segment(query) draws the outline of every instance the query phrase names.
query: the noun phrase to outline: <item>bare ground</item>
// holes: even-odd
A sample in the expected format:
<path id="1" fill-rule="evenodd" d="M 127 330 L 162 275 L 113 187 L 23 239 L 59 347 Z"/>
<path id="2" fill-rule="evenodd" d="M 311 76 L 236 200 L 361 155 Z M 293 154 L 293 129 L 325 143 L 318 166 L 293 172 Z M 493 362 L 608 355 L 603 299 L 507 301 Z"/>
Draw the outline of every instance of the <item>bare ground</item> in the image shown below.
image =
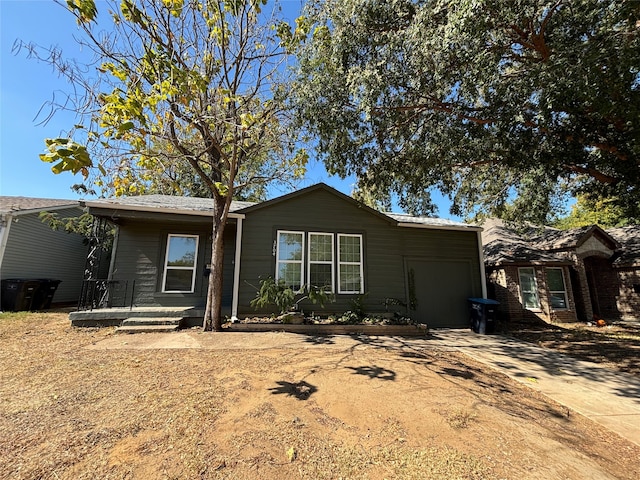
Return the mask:
<path id="1" fill-rule="evenodd" d="M 65 314 L 0 314 L 0 478 L 31 479 L 236 478 L 241 479 L 375 479 L 392 478 L 529 479 L 640 478 L 639 447 L 461 354 L 424 348 L 389 349 L 363 340 L 347 347 L 329 338 L 309 338 L 308 348 L 279 348 L 214 350 L 180 349 L 98 349 L 89 347 L 113 336 L 113 329 L 73 329 Z"/>

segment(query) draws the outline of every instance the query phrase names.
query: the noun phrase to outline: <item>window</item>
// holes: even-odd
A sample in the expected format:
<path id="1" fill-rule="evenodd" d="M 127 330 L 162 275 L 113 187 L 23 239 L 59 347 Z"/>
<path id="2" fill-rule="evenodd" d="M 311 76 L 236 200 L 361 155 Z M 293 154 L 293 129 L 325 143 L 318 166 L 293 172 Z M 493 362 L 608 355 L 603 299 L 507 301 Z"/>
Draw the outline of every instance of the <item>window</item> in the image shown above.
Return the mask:
<path id="1" fill-rule="evenodd" d="M 338 293 L 345 294 L 359 294 L 364 293 L 363 280 L 363 272 L 362 237 L 361 235 L 338 234 Z"/>
<path id="2" fill-rule="evenodd" d="M 537 284 L 535 276 L 535 272 L 533 268 L 520 268 L 518 269 L 520 284 L 521 301 L 524 307 L 528 309 L 540 309 L 540 304 L 537 289 Z"/>
<path id="3" fill-rule="evenodd" d="M 308 270 L 308 285 L 323 288 L 329 293 L 333 293 L 334 277 L 333 255 L 334 249 L 333 234 L 321 233 L 309 233 Z"/>
<path id="4" fill-rule="evenodd" d="M 199 237 L 195 235 L 181 235 L 169 234 L 168 236 L 163 278 L 163 282 L 162 291 L 173 293 L 192 293 L 194 290 L 198 243 Z"/>
<path id="5" fill-rule="evenodd" d="M 546 271 L 548 287 L 550 298 L 550 304 L 553 309 L 568 309 L 568 304 L 567 295 L 565 285 L 563 272 L 562 268 L 547 268 Z"/>
<path id="6" fill-rule="evenodd" d="M 278 231 L 277 250 L 276 282 L 283 280 L 286 285 L 297 291 L 302 287 L 303 271 L 304 232 Z"/>

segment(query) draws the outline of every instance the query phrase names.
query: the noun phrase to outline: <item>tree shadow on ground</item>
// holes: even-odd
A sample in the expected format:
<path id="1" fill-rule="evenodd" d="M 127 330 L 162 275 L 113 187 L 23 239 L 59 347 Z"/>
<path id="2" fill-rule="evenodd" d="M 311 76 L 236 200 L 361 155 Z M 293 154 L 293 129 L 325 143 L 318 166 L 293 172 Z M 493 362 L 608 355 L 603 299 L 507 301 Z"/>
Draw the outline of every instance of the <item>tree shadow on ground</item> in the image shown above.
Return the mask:
<path id="1" fill-rule="evenodd" d="M 318 345 L 322 345 L 335 344 L 335 341 L 334 341 L 332 336 L 328 335 L 315 335 L 311 336 L 307 336 L 304 340 L 304 342 L 313 344 Z"/>
<path id="2" fill-rule="evenodd" d="M 296 382 L 296 383 L 284 381 L 277 381 L 278 387 L 269 388 L 272 394 L 284 394 L 295 397 L 299 400 L 307 400 L 311 395 L 317 391 L 317 387 L 305 381 Z"/>
<path id="3" fill-rule="evenodd" d="M 396 377 L 396 373 L 394 371 L 377 366 L 372 366 L 348 367 L 345 368 L 352 370 L 354 374 L 367 376 L 372 379 L 387 380 L 394 381 Z"/>

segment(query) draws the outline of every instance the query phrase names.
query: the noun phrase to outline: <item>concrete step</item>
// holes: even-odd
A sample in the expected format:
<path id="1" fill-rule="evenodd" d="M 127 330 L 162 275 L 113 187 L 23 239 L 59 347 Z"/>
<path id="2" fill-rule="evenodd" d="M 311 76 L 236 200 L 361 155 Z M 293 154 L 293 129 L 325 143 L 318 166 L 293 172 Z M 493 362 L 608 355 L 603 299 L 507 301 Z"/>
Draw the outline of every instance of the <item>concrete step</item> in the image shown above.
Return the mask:
<path id="1" fill-rule="evenodd" d="M 124 325 L 116 328 L 115 333 L 120 334 L 147 333 L 162 333 L 171 332 L 175 331 L 179 329 L 179 325 L 134 325 L 124 326 Z"/>
<path id="2" fill-rule="evenodd" d="M 182 319 L 181 317 L 130 317 L 123 320 L 121 326 L 133 326 L 156 325 L 179 325 Z"/>
<path id="3" fill-rule="evenodd" d="M 116 333 L 159 333 L 175 331 L 179 329 L 182 318 L 172 317 L 131 317 L 125 319 L 120 326 L 116 329 Z"/>

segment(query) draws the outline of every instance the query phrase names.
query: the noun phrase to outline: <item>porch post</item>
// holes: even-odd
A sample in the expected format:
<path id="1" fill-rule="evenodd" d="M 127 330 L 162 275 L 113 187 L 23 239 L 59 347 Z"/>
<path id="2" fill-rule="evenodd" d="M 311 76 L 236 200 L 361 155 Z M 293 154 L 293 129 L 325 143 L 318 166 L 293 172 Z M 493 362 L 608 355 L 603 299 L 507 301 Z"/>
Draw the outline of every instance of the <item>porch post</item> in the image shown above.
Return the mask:
<path id="1" fill-rule="evenodd" d="M 239 217 L 237 220 L 235 247 L 234 274 L 232 301 L 231 320 L 237 322 L 239 288 L 239 284 L 241 257 L 242 231 L 243 231 L 243 218 Z"/>

